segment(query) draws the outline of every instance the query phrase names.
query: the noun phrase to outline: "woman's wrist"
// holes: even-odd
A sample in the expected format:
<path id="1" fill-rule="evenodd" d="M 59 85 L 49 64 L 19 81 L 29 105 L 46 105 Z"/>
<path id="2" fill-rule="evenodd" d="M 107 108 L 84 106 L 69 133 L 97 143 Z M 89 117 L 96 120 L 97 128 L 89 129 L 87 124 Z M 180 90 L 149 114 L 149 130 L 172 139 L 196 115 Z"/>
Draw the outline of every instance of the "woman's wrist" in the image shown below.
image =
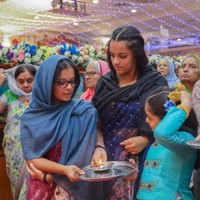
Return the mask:
<path id="1" fill-rule="evenodd" d="M 43 183 L 48 183 L 47 179 L 47 175 L 48 174 L 44 173 L 43 178 Z"/>
<path id="2" fill-rule="evenodd" d="M 97 144 L 95 147 L 95 149 L 98 148 L 104 149 L 106 152 L 106 150 L 105 146 Z"/>
<path id="3" fill-rule="evenodd" d="M 51 174 L 48 174 L 44 173 L 43 178 L 43 183 L 51 183 L 53 180 Z"/>

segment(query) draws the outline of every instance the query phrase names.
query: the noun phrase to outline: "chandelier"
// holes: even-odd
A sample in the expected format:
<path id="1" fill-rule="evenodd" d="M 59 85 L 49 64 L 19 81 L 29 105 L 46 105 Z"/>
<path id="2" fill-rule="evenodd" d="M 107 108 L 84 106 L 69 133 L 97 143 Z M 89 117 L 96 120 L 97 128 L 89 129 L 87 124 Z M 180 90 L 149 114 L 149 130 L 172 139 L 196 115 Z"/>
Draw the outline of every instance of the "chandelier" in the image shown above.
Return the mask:
<path id="1" fill-rule="evenodd" d="M 66 11 L 74 12 L 86 15 L 86 3 L 82 1 L 76 0 L 53 0 L 51 3 L 52 8 L 53 8 L 52 12 L 56 12 L 57 11 L 62 14 L 68 13 Z"/>

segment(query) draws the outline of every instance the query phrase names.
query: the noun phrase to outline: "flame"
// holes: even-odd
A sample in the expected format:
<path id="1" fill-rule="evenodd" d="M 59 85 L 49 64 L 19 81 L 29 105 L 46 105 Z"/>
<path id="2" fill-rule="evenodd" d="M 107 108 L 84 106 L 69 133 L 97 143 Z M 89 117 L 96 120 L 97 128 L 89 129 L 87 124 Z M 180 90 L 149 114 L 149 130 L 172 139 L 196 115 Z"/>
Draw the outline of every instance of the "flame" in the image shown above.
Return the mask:
<path id="1" fill-rule="evenodd" d="M 102 161 L 100 157 L 99 164 L 102 165 Z"/>
<path id="2" fill-rule="evenodd" d="M 104 167 L 101 157 L 99 161 L 99 166 L 100 168 Z"/>

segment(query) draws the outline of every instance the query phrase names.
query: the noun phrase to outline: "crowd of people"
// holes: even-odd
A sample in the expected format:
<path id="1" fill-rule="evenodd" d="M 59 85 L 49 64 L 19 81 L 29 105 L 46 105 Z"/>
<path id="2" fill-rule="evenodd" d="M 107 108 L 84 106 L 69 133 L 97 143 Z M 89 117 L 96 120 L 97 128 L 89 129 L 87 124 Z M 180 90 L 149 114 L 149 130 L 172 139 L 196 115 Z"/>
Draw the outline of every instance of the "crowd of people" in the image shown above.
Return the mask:
<path id="1" fill-rule="evenodd" d="M 190 147 L 187 142 L 195 140 L 200 142 L 200 58 L 195 55 L 188 55 L 182 62 L 177 75 L 175 71 L 175 65 L 168 59 L 162 56 L 155 69 L 150 65 L 144 47 L 144 40 L 140 32 L 133 26 L 124 26 L 114 30 L 107 45 L 107 62 L 99 60 L 89 62 L 83 74 L 85 82 L 85 91 L 80 98 L 74 98 L 80 83 L 80 76 L 77 67 L 72 60 L 64 56 L 58 55 L 51 56 L 44 61 L 39 68 L 32 65 L 20 65 L 5 71 L 0 69 L 0 85 L 8 83 L 8 87 L 0 98 L 0 113 L 6 112 L 7 119 L 4 134 L 3 148 L 5 153 L 7 174 L 10 180 L 14 200 L 55 200 L 59 199 L 76 200 L 154 200 L 160 198 L 164 200 L 200 200 L 200 155 L 197 149 Z M 104 162 L 109 161 L 128 161 L 137 165 L 137 169 L 131 175 L 107 181 L 90 182 L 81 180 L 76 174 L 85 175 L 83 167 L 88 165 L 99 166 L 100 160 Z M 11 156 L 12 152 L 15 152 L 15 156 Z"/>

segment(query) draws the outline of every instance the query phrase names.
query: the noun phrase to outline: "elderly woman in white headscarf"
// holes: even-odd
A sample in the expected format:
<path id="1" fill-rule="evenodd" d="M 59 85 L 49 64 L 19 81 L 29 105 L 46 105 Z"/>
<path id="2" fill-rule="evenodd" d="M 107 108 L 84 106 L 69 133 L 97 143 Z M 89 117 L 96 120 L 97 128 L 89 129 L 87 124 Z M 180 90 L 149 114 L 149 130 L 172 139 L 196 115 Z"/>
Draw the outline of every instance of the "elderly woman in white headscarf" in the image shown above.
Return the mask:
<path id="1" fill-rule="evenodd" d="M 86 70 L 83 74 L 83 76 L 85 80 L 85 82 L 87 89 L 81 96 L 80 98 L 84 99 L 88 101 L 91 101 L 93 96 L 94 96 L 94 92 L 96 87 L 96 85 L 101 76 L 102 76 L 110 71 L 110 69 L 107 62 L 100 60 L 94 60 L 90 62 L 89 62 L 88 66 L 87 64 Z"/>
<path id="2" fill-rule="evenodd" d="M 161 74 L 167 81 L 170 88 L 173 88 L 176 84 L 180 82 L 179 78 L 176 75 L 175 70 L 175 66 L 173 62 L 168 59 L 164 57 L 165 58 L 161 58 L 158 62 L 157 67 L 157 71 L 161 73 Z"/>
<path id="3" fill-rule="evenodd" d="M 26 188 L 22 186 L 24 186 L 26 170 L 25 164 L 23 156 L 21 143 L 20 138 L 20 130 L 21 118 L 28 105 L 31 98 L 32 92 L 32 88 L 36 72 L 38 67 L 30 64 L 22 64 L 7 70 L 6 71 L 6 78 L 8 82 L 9 89 L 3 93 L 0 97 L 0 113 L 6 112 L 7 116 L 6 121 L 6 125 L 3 131 L 4 132 L 3 145 L 4 152 L 5 156 L 7 174 L 10 180 L 12 194 L 14 199 L 24 200 L 25 196 Z"/>

